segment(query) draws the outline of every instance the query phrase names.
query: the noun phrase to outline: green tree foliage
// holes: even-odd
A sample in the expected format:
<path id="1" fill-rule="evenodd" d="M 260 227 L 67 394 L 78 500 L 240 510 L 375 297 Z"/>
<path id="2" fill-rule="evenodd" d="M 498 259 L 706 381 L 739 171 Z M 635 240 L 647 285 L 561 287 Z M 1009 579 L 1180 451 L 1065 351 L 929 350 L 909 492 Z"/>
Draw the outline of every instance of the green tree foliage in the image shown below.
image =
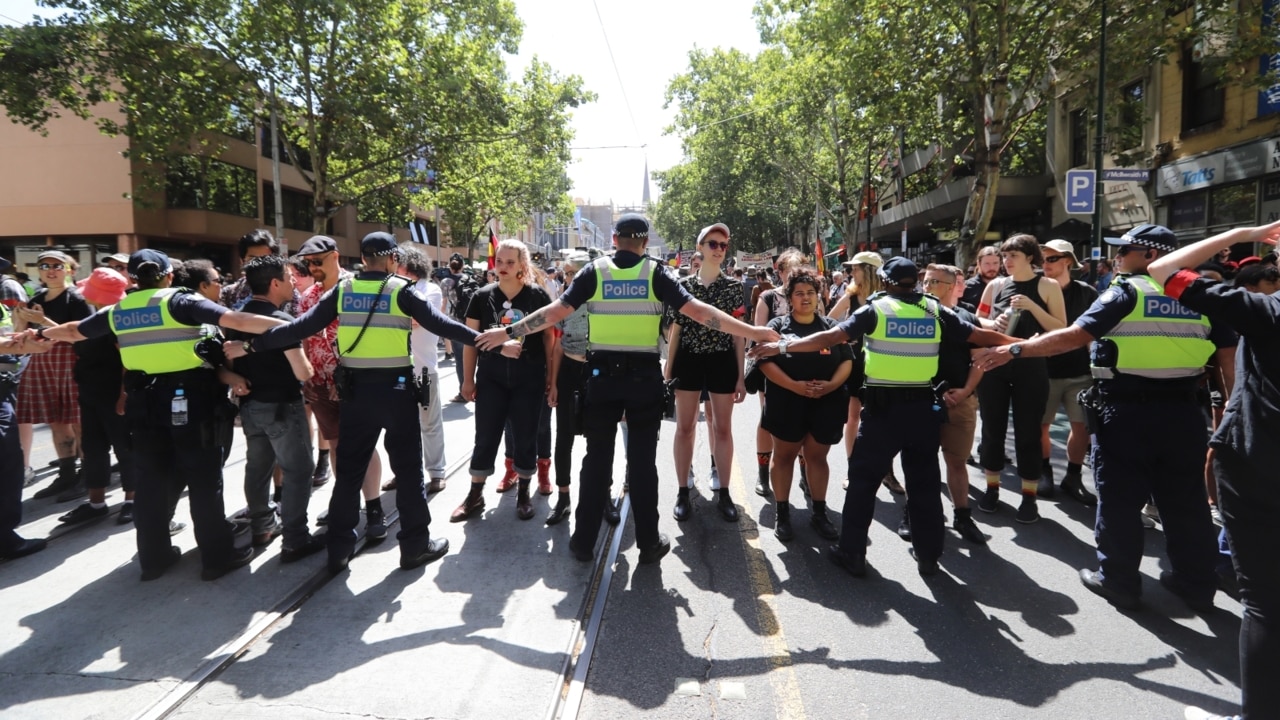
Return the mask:
<path id="1" fill-rule="evenodd" d="M 551 213 L 560 222 L 573 216 L 574 207 L 568 193 L 572 185 L 565 171 L 571 158 L 569 146 L 573 136 L 569 124 L 571 109 L 595 97 L 584 90 L 578 76 L 561 77 L 535 58 L 519 84 L 512 83 L 507 89 L 510 113 L 489 140 L 440 147 L 433 153 L 438 174 L 435 189 L 424 191 L 416 200 L 423 206 L 439 205 L 447 219 L 452 239 L 467 243 L 469 257 L 473 255 L 477 240 L 487 240 L 490 223 L 496 220 L 518 226 L 536 212 Z"/>
<path id="2" fill-rule="evenodd" d="M 760 0 L 755 13 L 766 48 L 755 58 L 721 50 L 691 53 L 689 71 L 672 81 L 668 99 L 681 107 L 674 130 L 683 133 L 686 162 L 658 176 L 664 190 L 656 218 L 665 233 L 686 232 L 703 216 L 720 216 L 750 197 L 792 198 L 793 212 L 804 215 L 806 205 L 793 199 L 805 193 L 810 217 L 815 206 L 850 239 L 866 180 L 881 194 L 904 182 L 908 198 L 962 175 L 971 177 L 972 188 L 961 225 L 960 261 L 965 262 L 992 222 L 1001 175 L 1043 173 L 1047 108 L 1055 96 L 1072 87 L 1085 87 L 1097 77 L 1100 3 L 1062 3 L 1055 0 L 951 0 L 925 4 L 870 0 Z M 1190 11 L 1186 0 L 1112 1 L 1109 14 L 1108 67 L 1116 107 L 1121 83 L 1188 43 L 1204 43 L 1223 59 L 1223 80 L 1260 82 L 1248 61 L 1276 46 L 1274 34 L 1259 29 L 1257 2 L 1201 1 Z M 930 146 L 941 148 L 932 165 L 920 176 L 900 180 L 894 173 L 900 146 L 908 152 Z"/>
<path id="3" fill-rule="evenodd" d="M 66 10 L 62 16 L 0 31 L 0 102 L 13 120 L 43 132 L 49 120 L 65 112 L 95 120 L 104 132 L 128 135 L 135 169 L 152 188 L 161 186 L 164 164 L 200 145 L 218 145 L 239 115 L 278 111 L 287 160 L 300 164 L 315 199 L 315 230 L 320 233 L 335 208 L 378 193 L 399 192 L 414 178 L 406 175 L 408 163 L 471 146 L 501 144 L 516 136 L 547 146 L 568 133 L 562 108 L 580 100 L 581 91 L 545 98 L 545 105 L 532 105 L 508 84 L 502 53 L 515 53 L 521 29 L 511 0 L 287 0 L 265 3 L 246 0 L 52 0 L 46 5 Z"/>

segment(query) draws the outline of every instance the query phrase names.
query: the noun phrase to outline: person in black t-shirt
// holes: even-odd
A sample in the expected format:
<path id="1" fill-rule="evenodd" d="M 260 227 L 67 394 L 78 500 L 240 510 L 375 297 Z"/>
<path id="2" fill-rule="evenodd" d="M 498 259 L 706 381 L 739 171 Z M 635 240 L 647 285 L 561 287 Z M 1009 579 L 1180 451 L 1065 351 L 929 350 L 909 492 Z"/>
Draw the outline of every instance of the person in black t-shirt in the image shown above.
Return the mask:
<path id="1" fill-rule="evenodd" d="M 234 360 L 233 370 L 244 378 L 244 386 L 233 386 L 233 392 L 239 396 L 241 421 L 246 441 L 246 456 L 244 486 L 255 546 L 265 546 L 283 531 L 282 562 L 291 562 L 324 549 L 325 541 L 309 534 L 307 514 L 315 465 L 302 394 L 302 384 L 312 377 L 313 369 L 298 342 L 280 349 L 258 352 Z M 285 259 L 277 255 L 264 255 L 250 260 L 242 270 L 251 295 L 242 308 L 242 312 L 271 317 L 287 322 L 294 319 L 279 308 L 294 297 L 294 285 Z M 272 473 L 277 464 L 283 475 L 281 506 L 283 526 L 276 521 L 271 499 Z M 253 336 L 232 331 L 230 340 L 246 340 Z"/>
<path id="2" fill-rule="evenodd" d="M 136 475 L 128 424 L 124 421 L 123 364 L 115 338 L 105 336 L 85 340 L 73 346 L 76 357 L 73 375 L 79 389 L 78 397 L 81 419 L 82 478 L 89 499 L 58 519 L 62 523 L 72 525 L 99 519 L 110 513 L 105 500 L 111 472 L 110 451 L 114 449 L 118 462 L 125 499 L 117 517 L 117 524 L 131 524 L 134 519 L 133 505 Z M 129 282 L 115 270 L 103 267 L 95 269 L 89 278 L 80 284 L 80 292 L 94 310 L 117 304 L 125 297 Z"/>
<path id="3" fill-rule="evenodd" d="M 802 449 L 808 458 L 808 483 L 813 505 L 810 523 L 820 536 L 829 540 L 838 539 L 839 532 L 826 514 L 826 494 L 830 472 L 826 460 L 830 446 L 840 441 L 847 413 L 848 392 L 845 384 L 854 365 L 851 345 L 841 343 L 818 352 L 763 358 L 760 367 L 766 378 L 764 410 L 761 425 L 772 437 L 773 453 L 769 476 L 776 501 L 775 537 L 785 542 L 794 538 L 790 517 L 789 493 L 794 465 Z M 789 314 L 769 321 L 768 326 L 784 338 L 797 339 L 829 330 L 836 325 L 835 320 L 817 313 L 822 301 L 821 280 L 812 268 L 802 267 L 790 273 L 785 289 Z"/>
<path id="4" fill-rule="evenodd" d="M 1077 397 L 1092 384 L 1087 347 L 1046 358 L 1049 381 L 1049 393 L 1042 424 L 1041 446 L 1042 456 L 1042 475 L 1036 494 L 1041 497 L 1052 497 L 1055 491 L 1049 430 L 1061 406 L 1065 409 L 1070 428 L 1067 443 L 1068 468 L 1062 483 L 1063 493 L 1086 505 L 1096 505 L 1096 497 L 1084 487 L 1082 476 L 1083 462 L 1090 442 L 1085 420 L 1085 412 Z M 1073 246 L 1065 240 L 1052 240 L 1043 245 L 1044 276 L 1061 285 L 1067 322 L 1071 323 L 1084 314 L 1098 297 L 1097 290 L 1083 281 L 1072 280 L 1071 270 L 1078 265 Z"/>
<path id="5" fill-rule="evenodd" d="M 554 335 L 544 330 L 523 337 L 521 355 L 516 359 L 489 354 L 479 356 L 474 347 L 464 347 L 462 396 L 468 401 L 475 401 L 475 444 L 470 465 L 472 482 L 468 497 L 451 514 L 451 521 L 458 522 L 484 510 L 483 488 L 488 476 L 494 473 L 498 447 L 508 420 L 512 429 L 512 465 L 518 484 L 517 517 L 528 521 L 534 514 L 530 496 L 530 481 L 537 468 L 537 436 L 542 404 L 553 379 L 548 377 L 547 359 L 554 350 Z M 536 283 L 527 247 L 519 240 L 503 240 L 495 253 L 495 265 L 498 281 L 476 291 L 467 308 L 467 323 L 474 331 L 507 327 L 549 304 L 549 294 Z M 499 484 L 499 492 L 507 490 L 512 486 Z"/>

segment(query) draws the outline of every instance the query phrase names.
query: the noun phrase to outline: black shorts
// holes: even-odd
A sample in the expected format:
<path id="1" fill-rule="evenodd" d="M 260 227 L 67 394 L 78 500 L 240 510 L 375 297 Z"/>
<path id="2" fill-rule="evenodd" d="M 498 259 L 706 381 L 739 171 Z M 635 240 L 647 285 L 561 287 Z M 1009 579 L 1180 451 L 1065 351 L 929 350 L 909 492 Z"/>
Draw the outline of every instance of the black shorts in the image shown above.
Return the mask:
<path id="1" fill-rule="evenodd" d="M 672 373 L 678 390 L 691 391 L 704 391 L 719 394 L 733 394 L 740 371 L 736 366 L 736 353 L 731 350 L 711 353 L 695 353 L 678 351 Z"/>
<path id="2" fill-rule="evenodd" d="M 844 386 L 821 398 L 806 398 L 767 382 L 761 427 L 776 438 L 785 442 L 799 443 L 808 435 L 820 444 L 833 445 L 841 441 L 848 415 L 848 394 Z"/>

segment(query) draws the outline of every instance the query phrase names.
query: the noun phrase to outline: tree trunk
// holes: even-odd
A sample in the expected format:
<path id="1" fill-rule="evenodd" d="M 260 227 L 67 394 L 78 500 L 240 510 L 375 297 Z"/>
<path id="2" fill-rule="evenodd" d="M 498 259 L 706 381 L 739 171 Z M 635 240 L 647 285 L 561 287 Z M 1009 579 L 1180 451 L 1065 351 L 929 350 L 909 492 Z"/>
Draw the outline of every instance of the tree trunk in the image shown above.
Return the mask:
<path id="1" fill-rule="evenodd" d="M 1000 176 L 1000 153 L 1008 111 L 1008 88 L 1006 79 L 997 77 L 985 91 L 974 96 L 974 120 L 975 136 L 974 151 L 975 179 L 966 206 L 957 247 L 957 265 L 965 268 L 974 258 L 991 223 L 997 201 Z"/>

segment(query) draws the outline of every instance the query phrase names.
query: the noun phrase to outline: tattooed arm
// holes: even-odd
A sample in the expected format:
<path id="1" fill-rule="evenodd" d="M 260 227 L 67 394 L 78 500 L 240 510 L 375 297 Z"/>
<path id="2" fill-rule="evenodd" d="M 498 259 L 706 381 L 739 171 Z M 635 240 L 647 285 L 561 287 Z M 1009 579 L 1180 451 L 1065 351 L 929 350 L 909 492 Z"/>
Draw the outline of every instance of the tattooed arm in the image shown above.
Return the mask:
<path id="1" fill-rule="evenodd" d="M 680 308 L 680 312 L 686 316 L 710 329 L 761 342 L 771 342 L 777 339 L 777 333 L 768 327 L 755 326 L 742 322 L 706 303 L 692 298 Z"/>
<path id="2" fill-rule="evenodd" d="M 549 326 L 559 322 L 573 313 L 574 307 L 561 300 L 557 300 L 527 316 L 521 320 L 509 326 L 516 338 L 542 330 Z M 478 335 L 475 342 L 477 348 L 484 350 L 489 350 L 499 346 L 509 339 L 505 329 L 499 328 L 486 331 Z"/>

